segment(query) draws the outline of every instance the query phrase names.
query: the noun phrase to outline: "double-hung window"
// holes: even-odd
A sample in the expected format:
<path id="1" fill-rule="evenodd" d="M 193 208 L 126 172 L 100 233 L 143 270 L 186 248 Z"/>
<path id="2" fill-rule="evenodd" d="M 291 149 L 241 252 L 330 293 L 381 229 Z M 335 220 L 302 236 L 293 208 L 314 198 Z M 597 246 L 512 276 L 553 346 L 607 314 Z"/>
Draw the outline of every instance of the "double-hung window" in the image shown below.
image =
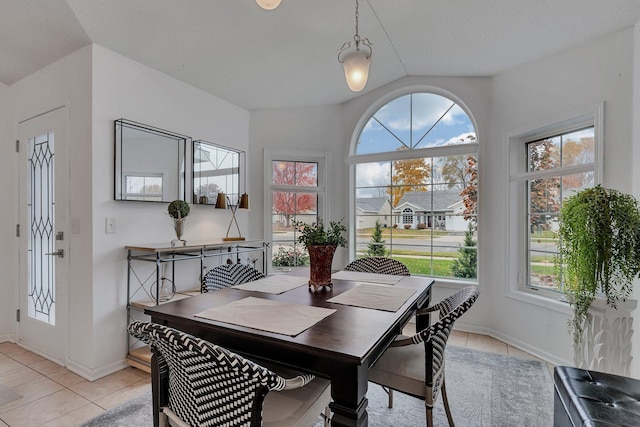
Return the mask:
<path id="1" fill-rule="evenodd" d="M 271 236 L 271 252 L 272 268 L 283 269 L 309 264 L 309 256 L 303 244 L 297 242 L 298 234 L 293 224 L 298 221 L 310 224 L 318 221 L 319 218 L 325 218 L 325 202 L 326 157 L 325 153 L 303 152 L 297 153 L 265 150 L 265 165 L 267 188 L 266 201 L 265 206 L 270 210 L 265 225 L 265 229 Z"/>
<path id="2" fill-rule="evenodd" d="M 520 237 L 511 240 L 520 242 L 520 248 L 512 248 L 511 253 L 518 254 L 517 280 L 521 288 L 560 298 L 563 290 L 563 285 L 557 278 L 557 266 L 562 267 L 557 258 L 561 242 L 557 237 L 558 223 L 558 216 L 564 200 L 582 189 L 592 187 L 598 183 L 600 166 L 599 128 L 594 113 L 531 131 L 511 138 L 512 166 L 511 183 L 513 190 L 511 208 L 511 224 L 517 224 L 518 230 L 512 229 L 513 234 Z"/>

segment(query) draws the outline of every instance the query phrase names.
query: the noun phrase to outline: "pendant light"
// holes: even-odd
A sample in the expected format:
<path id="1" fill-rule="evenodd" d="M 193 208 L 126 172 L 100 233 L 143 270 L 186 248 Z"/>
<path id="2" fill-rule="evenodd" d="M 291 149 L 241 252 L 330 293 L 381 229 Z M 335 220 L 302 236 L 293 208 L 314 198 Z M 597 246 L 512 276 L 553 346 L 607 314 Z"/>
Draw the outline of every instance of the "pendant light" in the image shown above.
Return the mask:
<path id="1" fill-rule="evenodd" d="M 359 15 L 358 11 L 359 5 L 358 0 L 356 0 L 355 19 L 355 31 L 354 42 L 345 42 L 338 52 L 338 61 L 343 64 L 346 79 L 349 89 L 355 92 L 361 91 L 366 85 L 371 61 L 372 49 L 371 44 L 367 38 L 361 39 L 358 33 L 358 19 Z"/>
<path id="2" fill-rule="evenodd" d="M 266 10 L 272 10 L 278 7 L 281 2 L 281 0 L 256 0 L 257 4 L 261 7 Z"/>

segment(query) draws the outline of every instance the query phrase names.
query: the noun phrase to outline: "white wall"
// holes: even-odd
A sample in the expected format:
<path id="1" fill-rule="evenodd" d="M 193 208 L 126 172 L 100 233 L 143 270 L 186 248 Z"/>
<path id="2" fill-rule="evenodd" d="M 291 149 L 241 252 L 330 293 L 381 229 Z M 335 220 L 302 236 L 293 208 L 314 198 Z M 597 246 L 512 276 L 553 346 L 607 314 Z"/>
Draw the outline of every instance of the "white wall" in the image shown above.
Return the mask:
<path id="1" fill-rule="evenodd" d="M 480 212 L 488 222 L 492 251 L 484 266 L 488 271 L 489 292 L 482 296 L 492 300 L 494 311 L 489 327 L 501 338 L 516 343 L 557 363 L 572 363 L 571 339 L 567 331 L 568 309 L 533 298 L 517 299 L 519 295 L 505 296 L 514 278 L 508 275 L 509 238 L 504 225 L 509 223 L 509 201 L 507 195 L 508 167 L 507 134 L 517 129 L 535 128 L 537 124 L 558 121 L 570 114 L 604 102 L 604 186 L 631 192 L 632 150 L 632 97 L 633 31 L 626 30 L 569 51 L 502 73 L 494 78 L 491 135 L 487 148 L 489 154 L 481 165 L 481 171 L 484 181 L 481 191 L 485 196 L 485 209 Z"/>
<path id="2" fill-rule="evenodd" d="M 17 178 L 12 161 L 15 151 L 15 139 L 11 124 L 12 122 L 9 107 L 9 91 L 7 86 L 0 83 L 0 133 L 2 140 L 0 147 L 0 180 L 3 184 L 3 196 L 7 202 L 0 204 L 0 239 L 8 244 L 12 242 L 18 243 L 15 234 L 15 222 L 17 218 L 17 208 L 12 190 L 17 187 Z M 15 332 L 15 311 L 17 307 L 17 260 L 17 250 L 10 250 L 6 247 L 3 252 L 4 256 L 0 257 L 0 271 L 4 272 L 0 285 L 0 291 L 4 295 L 0 300 L 0 341 L 13 340 Z"/>
<path id="3" fill-rule="evenodd" d="M 100 370 L 94 374 L 99 376 L 117 367 L 126 353 L 126 275 L 127 271 L 125 245 L 162 243 L 167 246 L 175 236 L 172 223 L 167 213 L 167 203 L 121 202 L 113 201 L 114 120 L 123 118 L 246 151 L 248 147 L 249 115 L 247 111 L 99 46 L 93 45 L 93 73 L 92 198 L 93 222 L 90 226 L 93 237 L 93 294 L 91 300 L 94 306 L 92 332 L 95 342 L 92 366 Z M 192 205 L 183 238 L 189 241 L 215 239 L 223 236 L 231 218 L 231 211 L 216 210 L 213 206 Z M 184 289 L 197 286 L 198 270 L 187 268 L 186 279 L 176 285 Z M 114 218 L 116 222 L 116 234 L 105 234 L 105 218 Z M 247 212 L 237 211 L 241 229 L 246 232 Z M 186 270 L 180 265 L 181 273 Z"/>
<path id="4" fill-rule="evenodd" d="M 633 166 L 632 171 L 632 193 L 636 198 L 640 199 L 640 166 L 635 166 L 640 164 L 640 118 L 637 117 L 640 112 L 640 20 L 633 30 L 633 43 L 634 41 L 633 55 L 634 61 L 633 66 L 632 97 L 633 95 L 632 116 L 632 152 L 629 157 Z M 636 313 L 635 334 L 636 338 L 632 348 L 632 356 L 636 362 L 632 366 L 632 375 L 636 377 L 640 377 L 640 338 L 637 338 L 640 329 Z M 634 297 L 636 300 L 640 299 L 640 280 L 636 280 L 634 290 Z"/>

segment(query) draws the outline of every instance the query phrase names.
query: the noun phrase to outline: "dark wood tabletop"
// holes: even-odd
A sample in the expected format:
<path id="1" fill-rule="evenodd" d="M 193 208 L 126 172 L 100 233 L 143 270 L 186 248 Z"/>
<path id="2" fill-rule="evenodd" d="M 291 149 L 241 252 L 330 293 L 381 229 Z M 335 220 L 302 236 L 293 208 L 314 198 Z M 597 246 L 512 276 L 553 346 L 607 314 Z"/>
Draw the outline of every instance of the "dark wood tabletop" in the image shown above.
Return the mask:
<path id="1" fill-rule="evenodd" d="M 397 312 L 384 311 L 331 303 L 327 300 L 363 283 L 359 282 L 334 279 L 333 291 L 310 292 L 305 285 L 278 295 L 230 288 L 204 294 L 150 308 L 145 311 L 154 322 L 178 329 L 255 359 L 273 362 L 288 366 L 330 379 L 332 383 L 332 396 L 333 426 L 367 426 L 366 397 L 368 377 L 368 370 L 398 334 L 417 308 L 428 305 L 433 279 L 408 275 L 400 280 L 394 287 L 413 289 L 414 293 Z M 196 317 L 194 315 L 208 309 L 224 305 L 250 296 L 289 303 L 336 309 L 334 313 L 298 335 L 293 337 Z"/>

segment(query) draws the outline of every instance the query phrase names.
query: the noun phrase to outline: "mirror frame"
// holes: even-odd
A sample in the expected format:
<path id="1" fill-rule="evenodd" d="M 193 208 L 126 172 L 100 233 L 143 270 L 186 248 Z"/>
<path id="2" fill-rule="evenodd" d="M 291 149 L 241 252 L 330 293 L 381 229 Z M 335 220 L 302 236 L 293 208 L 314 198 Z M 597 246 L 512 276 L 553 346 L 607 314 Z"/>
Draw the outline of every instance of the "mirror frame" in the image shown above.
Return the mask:
<path id="1" fill-rule="evenodd" d="M 114 138 L 115 147 L 114 156 L 114 200 L 121 201 L 156 202 L 166 203 L 178 199 L 185 200 L 186 192 L 187 160 L 187 143 L 191 141 L 190 137 L 151 126 L 136 122 L 124 119 L 119 119 L 114 121 L 114 129 L 115 133 Z M 178 191 L 172 195 L 162 195 L 160 200 L 144 200 L 127 198 L 125 192 L 126 187 L 125 183 L 127 171 L 123 170 L 123 164 L 131 163 L 131 159 L 125 159 L 127 138 L 125 129 L 130 129 L 148 134 L 151 138 L 155 137 L 170 141 L 174 141 L 176 145 L 175 159 L 171 159 L 175 167 L 171 168 L 171 175 L 176 172 L 175 176 L 171 176 L 166 179 L 175 179 L 174 183 Z M 143 158 L 136 161 L 143 163 Z M 161 171 L 157 175 L 165 175 Z"/>
<path id="2" fill-rule="evenodd" d="M 241 189 L 245 184 L 244 179 L 246 159 L 246 152 L 204 140 L 193 140 L 192 145 L 192 155 L 191 204 L 215 205 L 219 192 L 224 193 L 231 205 L 237 205 L 241 194 Z M 203 186 L 195 181 L 212 176 L 216 182 L 211 183 L 214 187 L 213 191 L 207 191 L 206 195 L 199 189 Z M 209 162 L 212 168 L 205 172 L 197 164 Z"/>

